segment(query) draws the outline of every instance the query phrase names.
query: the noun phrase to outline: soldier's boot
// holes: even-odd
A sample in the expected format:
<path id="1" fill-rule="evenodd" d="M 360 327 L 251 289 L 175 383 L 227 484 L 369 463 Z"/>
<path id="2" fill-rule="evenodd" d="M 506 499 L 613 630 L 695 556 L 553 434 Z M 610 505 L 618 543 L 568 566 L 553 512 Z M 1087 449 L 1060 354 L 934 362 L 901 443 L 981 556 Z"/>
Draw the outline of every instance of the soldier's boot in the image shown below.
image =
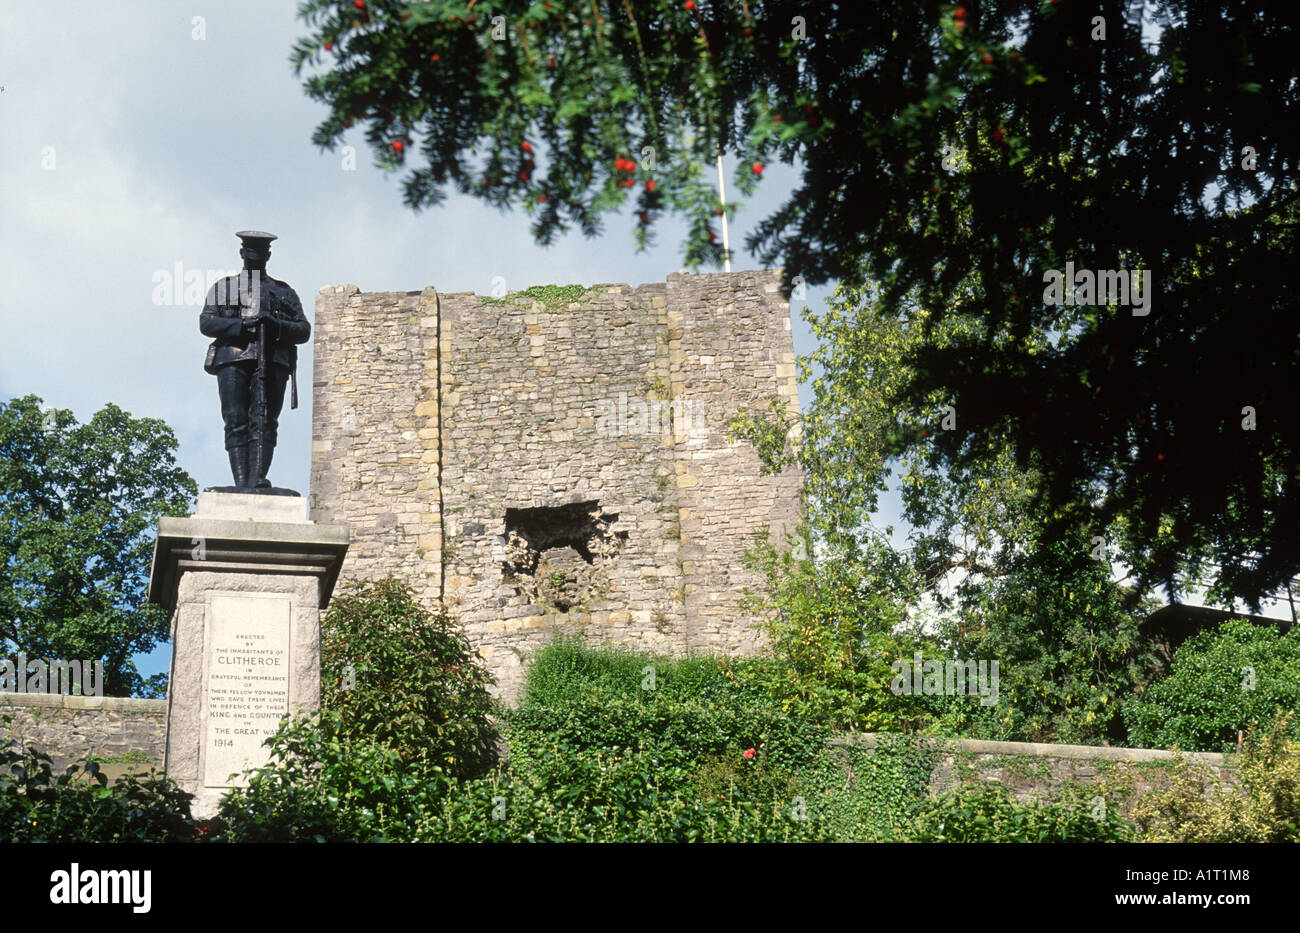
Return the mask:
<path id="1" fill-rule="evenodd" d="M 260 474 L 256 479 L 255 484 L 257 488 L 270 488 L 272 485 L 266 475 L 269 470 L 275 445 L 269 442 L 260 442 L 261 454 Z"/>
<path id="2" fill-rule="evenodd" d="M 249 487 L 248 448 L 245 444 L 234 448 L 228 451 L 235 487 L 241 489 Z"/>

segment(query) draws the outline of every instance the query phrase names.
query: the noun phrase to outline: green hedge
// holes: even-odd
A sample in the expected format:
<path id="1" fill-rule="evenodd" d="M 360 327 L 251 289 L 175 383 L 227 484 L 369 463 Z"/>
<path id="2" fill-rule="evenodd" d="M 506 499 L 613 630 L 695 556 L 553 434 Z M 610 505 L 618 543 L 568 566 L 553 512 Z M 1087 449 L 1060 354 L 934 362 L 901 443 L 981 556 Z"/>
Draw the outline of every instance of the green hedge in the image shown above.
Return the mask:
<path id="1" fill-rule="evenodd" d="M 1300 710 L 1300 629 L 1281 634 L 1274 628 L 1236 619 L 1193 636 L 1177 649 L 1169 674 L 1127 705 L 1124 714 L 1130 746 L 1204 751 L 1229 752 L 1236 749 L 1238 730 L 1246 730 L 1253 722 L 1266 731 L 1279 711 Z M 1253 683 L 1246 668 L 1253 672 Z"/>

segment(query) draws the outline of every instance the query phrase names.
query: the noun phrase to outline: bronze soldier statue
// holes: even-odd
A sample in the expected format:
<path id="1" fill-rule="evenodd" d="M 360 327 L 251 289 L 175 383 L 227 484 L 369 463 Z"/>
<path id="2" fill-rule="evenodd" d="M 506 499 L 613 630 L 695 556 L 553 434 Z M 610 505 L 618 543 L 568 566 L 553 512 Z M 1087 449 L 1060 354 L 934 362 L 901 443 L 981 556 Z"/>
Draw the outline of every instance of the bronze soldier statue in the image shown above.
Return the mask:
<path id="1" fill-rule="evenodd" d="M 264 274 L 274 235 L 257 231 L 240 231 L 242 272 L 213 283 L 200 316 L 200 332 L 214 339 L 208 351 L 204 370 L 217 376 L 228 453 L 236 491 L 296 493 L 275 489 L 266 477 L 276 443 L 278 423 L 288 380 L 293 379 L 292 408 L 297 408 L 296 366 L 298 345 L 309 340 L 311 330 L 296 292 L 286 283 Z"/>

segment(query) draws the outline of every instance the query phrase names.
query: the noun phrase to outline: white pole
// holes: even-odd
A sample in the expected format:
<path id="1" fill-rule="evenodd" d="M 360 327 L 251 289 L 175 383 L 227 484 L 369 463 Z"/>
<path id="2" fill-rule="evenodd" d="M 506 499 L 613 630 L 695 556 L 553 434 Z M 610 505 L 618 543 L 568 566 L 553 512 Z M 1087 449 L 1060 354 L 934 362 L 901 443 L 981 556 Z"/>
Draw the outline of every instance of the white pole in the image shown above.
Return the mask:
<path id="1" fill-rule="evenodd" d="M 721 152 L 718 153 L 717 160 L 720 200 L 722 208 L 722 225 L 725 271 L 731 273 L 728 225 L 726 212 L 725 187 Z"/>

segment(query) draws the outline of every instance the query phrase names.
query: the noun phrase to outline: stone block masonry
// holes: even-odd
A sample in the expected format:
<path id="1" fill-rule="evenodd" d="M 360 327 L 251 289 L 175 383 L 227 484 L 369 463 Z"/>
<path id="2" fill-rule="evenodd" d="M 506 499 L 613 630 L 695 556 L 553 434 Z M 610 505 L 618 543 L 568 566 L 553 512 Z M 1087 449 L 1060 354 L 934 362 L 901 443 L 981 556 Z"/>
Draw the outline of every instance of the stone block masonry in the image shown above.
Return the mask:
<path id="1" fill-rule="evenodd" d="M 0 698 L 0 717 L 8 716 L 10 720 L 1 730 L 4 739 L 40 749 L 50 755 L 56 775 L 72 764 L 79 764 L 87 758 L 141 760 L 140 764 L 161 767 L 165 743 L 166 701 L 161 699 L 86 697 L 51 694 L 2 694 Z"/>
<path id="2" fill-rule="evenodd" d="M 492 299 L 470 293 L 404 292 L 363 293 L 354 285 L 323 288 L 316 301 L 313 433 L 310 507 L 313 521 L 349 523 L 353 542 L 341 572 L 342 581 L 397 575 L 459 619 L 509 701 L 516 696 L 526 661 L 558 632 L 659 652 L 753 652 L 759 643 L 753 625 L 739 609 L 743 588 L 758 582 L 740 560 L 764 526 L 782 538 L 800 520 L 802 475 L 795 465 L 768 475 L 749 442 L 728 440 L 729 421 L 742 411 L 768 412 L 774 396 L 797 418 L 798 400 L 789 308 L 779 291 L 779 271 L 702 275 L 674 274 L 664 284 L 595 286 L 579 295 L 544 290 Z"/>

